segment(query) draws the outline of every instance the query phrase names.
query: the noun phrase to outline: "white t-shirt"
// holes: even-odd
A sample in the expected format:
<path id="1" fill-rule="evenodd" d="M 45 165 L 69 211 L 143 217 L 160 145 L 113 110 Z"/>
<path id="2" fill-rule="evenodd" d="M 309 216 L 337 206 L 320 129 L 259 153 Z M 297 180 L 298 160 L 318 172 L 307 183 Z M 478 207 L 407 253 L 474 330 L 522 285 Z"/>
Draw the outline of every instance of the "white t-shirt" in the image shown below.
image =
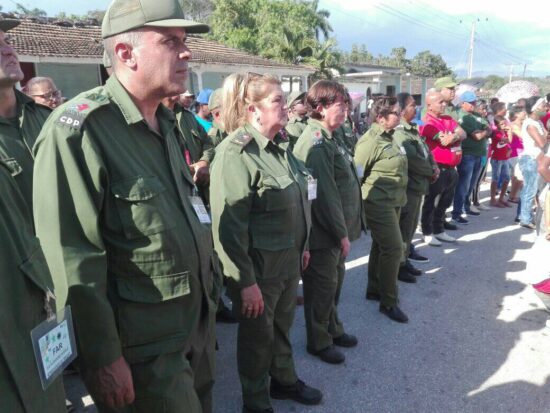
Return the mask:
<path id="1" fill-rule="evenodd" d="M 546 132 L 541 122 L 530 118 L 526 118 L 522 125 L 521 135 L 523 142 L 524 150 L 523 148 L 522 156 L 529 156 L 532 158 L 536 158 L 540 154 L 541 150 L 537 145 L 535 141 L 529 134 L 527 130 L 528 126 L 534 126 L 542 136 L 546 136 Z"/>

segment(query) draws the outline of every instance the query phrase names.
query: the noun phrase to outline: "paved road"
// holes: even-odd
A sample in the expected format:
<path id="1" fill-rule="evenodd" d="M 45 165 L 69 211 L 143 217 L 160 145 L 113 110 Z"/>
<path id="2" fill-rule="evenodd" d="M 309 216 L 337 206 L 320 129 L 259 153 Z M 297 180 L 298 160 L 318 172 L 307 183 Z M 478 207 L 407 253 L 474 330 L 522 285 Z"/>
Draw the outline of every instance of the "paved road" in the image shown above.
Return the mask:
<path id="1" fill-rule="evenodd" d="M 378 312 L 377 303 L 364 300 L 370 236 L 364 236 L 353 245 L 340 307 L 340 314 L 348 332 L 359 337 L 359 345 L 355 349 L 345 350 L 346 362 L 338 366 L 324 364 L 305 352 L 305 326 L 302 308 L 298 308 L 292 337 L 298 374 L 307 383 L 322 389 L 325 398 L 319 407 L 306 407 L 290 402 L 275 400 L 273 404 L 276 412 L 356 413 L 361 412 L 501 412 L 544 413 L 550 411 L 550 330 L 544 326 L 549 316 L 531 288 L 531 284 L 549 276 L 550 243 L 513 223 L 515 208 L 491 210 L 469 220 L 471 224 L 451 233 L 459 238 L 457 244 L 446 244 L 440 248 L 424 245 L 418 233 L 416 243 L 419 252 L 430 257 L 430 263 L 419 266 L 426 272 L 414 285 L 400 283 L 401 306 L 410 318 L 409 324 L 403 325 L 393 322 Z M 218 378 L 215 389 L 215 413 L 241 412 L 240 390 L 235 361 L 236 326 L 219 324 Z M 81 405 L 79 387 L 70 379 L 70 397 L 76 405 Z M 77 409 L 81 412 L 93 412 L 93 407 Z"/>

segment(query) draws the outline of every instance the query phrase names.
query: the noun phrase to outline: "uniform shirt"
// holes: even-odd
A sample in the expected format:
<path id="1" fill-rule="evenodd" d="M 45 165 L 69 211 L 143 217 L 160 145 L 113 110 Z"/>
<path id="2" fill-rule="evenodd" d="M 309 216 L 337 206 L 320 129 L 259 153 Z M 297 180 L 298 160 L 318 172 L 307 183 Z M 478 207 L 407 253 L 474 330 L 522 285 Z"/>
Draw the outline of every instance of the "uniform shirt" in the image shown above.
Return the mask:
<path id="1" fill-rule="evenodd" d="M 470 155 L 482 157 L 487 155 L 487 137 L 479 140 L 473 138 L 473 133 L 485 130 L 489 127 L 489 122 L 479 114 L 476 112 L 469 113 L 464 111 L 460 112 L 459 124 L 466 133 L 467 137 L 462 143 L 463 155 Z"/>
<path id="2" fill-rule="evenodd" d="M 308 121 L 308 116 L 301 117 L 303 118 L 293 117 L 291 118 L 285 128 L 287 135 L 289 143 L 289 147 L 292 152 L 294 146 L 298 139 L 305 129 L 307 125 Z"/>
<path id="3" fill-rule="evenodd" d="M 231 133 L 217 148 L 217 153 L 211 169 L 211 203 L 213 232 L 215 249 L 224 268 L 224 273 L 241 289 L 255 284 L 258 277 L 264 279 L 273 274 L 270 267 L 288 266 L 287 276 L 298 276 L 300 269 L 300 258 L 289 262 L 289 251 L 302 251 L 306 248 L 307 236 L 311 227 L 310 208 L 307 193 L 307 171 L 291 152 L 280 147 L 275 140 L 270 141 L 249 124 Z"/>
<path id="4" fill-rule="evenodd" d="M 28 205 L 11 174 L 11 167 L 0 160 L 0 238 L 0 321 L 3 331 L 0 335 L 0 404 L 2 412 L 19 413 L 33 412 L 56 413 L 65 411 L 62 382 L 61 378 L 56 379 L 47 389 L 43 391 L 36 364 L 30 334 L 31 330 L 46 320 L 45 297 L 48 290 L 53 291 L 53 283 L 38 240 L 33 234 L 32 216 Z M 52 310 L 55 311 L 55 302 L 51 302 Z"/>
<path id="5" fill-rule="evenodd" d="M 180 134 L 183 138 L 184 146 L 184 151 L 186 151 L 186 160 L 190 165 L 201 160 L 211 163 L 215 153 L 212 140 L 203 127 L 197 122 L 197 118 L 189 111 L 176 103 L 174 110 Z"/>
<path id="6" fill-rule="evenodd" d="M 213 283 L 211 272 L 212 243 L 209 228 L 201 224 L 189 201 L 195 187 L 178 142 L 176 120 L 172 112 L 160 104 L 156 113 L 161 133 L 157 133 L 150 128 L 116 76 L 111 76 L 105 85 L 83 93 L 55 110 L 46 123 L 35 146 L 36 160 L 34 196 L 37 231 L 56 284 L 56 295 L 63 297 L 68 286 L 68 301 L 72 306 L 80 348 L 80 358 L 86 368 L 95 369 L 109 364 L 122 355 L 131 362 L 139 358 L 182 350 L 199 322 L 202 311 L 215 310 Z"/>
<path id="7" fill-rule="evenodd" d="M 380 206 L 391 207 L 401 207 L 406 204 L 407 170 L 408 166 L 406 153 L 404 148 L 396 143 L 393 137 L 393 131 L 387 132 L 374 122 L 371 127 L 359 140 L 356 149 L 354 161 L 359 173 L 362 186 L 362 197 L 364 201 Z"/>
<path id="8" fill-rule="evenodd" d="M 293 153 L 298 159 L 302 160 L 317 182 L 317 197 L 312 203 L 312 229 L 309 244 L 311 249 L 330 248 L 340 246 L 340 240 L 346 237 L 351 241 L 359 239 L 362 226 L 362 208 L 360 184 L 353 161 L 352 155 L 340 139 L 335 137 L 316 120 L 310 119 L 306 128 L 296 143 Z"/>
<path id="9" fill-rule="evenodd" d="M 432 113 L 428 112 L 425 117 L 425 122 L 420 131 L 421 136 L 425 138 L 425 141 L 429 148 L 435 161 L 437 164 L 448 167 L 453 167 L 459 164 L 462 158 L 462 150 L 460 141 L 458 141 L 453 144 L 446 146 L 442 145 L 439 138 L 441 133 L 454 132 L 459 124 L 454 119 L 446 115 L 434 116 Z"/>
<path id="10" fill-rule="evenodd" d="M 352 122 L 348 119 L 338 128 L 334 131 L 334 135 L 336 135 L 340 141 L 342 141 L 353 156 L 355 151 L 355 147 L 358 140 L 356 135 L 353 131 L 353 126 Z"/>
<path id="11" fill-rule="evenodd" d="M 409 123 L 402 118 L 400 124 L 395 128 L 394 139 L 397 144 L 404 147 L 407 155 L 408 165 L 408 183 L 407 190 L 424 195 L 428 193 L 431 180 L 436 165 L 429 148 L 420 136 L 415 123 Z"/>
<path id="12" fill-rule="evenodd" d="M 208 135 L 211 139 L 214 146 L 214 147 L 218 146 L 225 137 L 227 137 L 227 134 L 222 126 L 218 124 L 214 121 L 213 124 L 212 128 L 208 131 Z"/>
<path id="13" fill-rule="evenodd" d="M 32 152 L 32 148 L 44 123 L 51 112 L 50 108 L 35 103 L 34 100 L 19 91 L 15 90 L 17 109 L 17 117 L 13 119 L 0 118 L 0 159 L 9 166 L 16 181 L 30 210 L 32 210 L 32 184 L 34 160 Z"/>

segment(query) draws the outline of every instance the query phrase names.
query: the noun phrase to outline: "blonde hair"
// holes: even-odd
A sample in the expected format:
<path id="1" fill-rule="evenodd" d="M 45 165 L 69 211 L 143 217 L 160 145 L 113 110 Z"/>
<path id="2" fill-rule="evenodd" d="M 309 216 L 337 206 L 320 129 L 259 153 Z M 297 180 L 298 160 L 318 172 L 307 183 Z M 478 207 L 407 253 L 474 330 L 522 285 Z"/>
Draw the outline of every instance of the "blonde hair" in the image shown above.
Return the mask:
<path id="1" fill-rule="evenodd" d="M 230 133 L 247 123 L 247 107 L 252 104 L 257 105 L 260 101 L 268 96 L 270 91 L 269 86 L 280 86 L 281 82 L 277 77 L 267 74 L 263 75 L 251 73 L 242 74 L 236 73 L 227 77 L 224 82 L 222 88 L 222 112 L 223 126 L 227 133 Z"/>

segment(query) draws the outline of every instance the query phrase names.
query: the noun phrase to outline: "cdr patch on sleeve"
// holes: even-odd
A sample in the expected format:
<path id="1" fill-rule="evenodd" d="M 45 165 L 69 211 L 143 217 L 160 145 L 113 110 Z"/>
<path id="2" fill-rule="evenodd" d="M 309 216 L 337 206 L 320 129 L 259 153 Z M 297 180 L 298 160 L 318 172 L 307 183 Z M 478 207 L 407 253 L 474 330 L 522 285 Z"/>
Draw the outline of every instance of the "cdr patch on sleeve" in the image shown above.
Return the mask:
<path id="1" fill-rule="evenodd" d="M 86 116 L 89 112 L 90 106 L 86 103 L 76 103 L 69 106 L 65 107 L 64 111 L 57 117 L 56 123 L 75 129 L 80 129 L 83 123 Z"/>

